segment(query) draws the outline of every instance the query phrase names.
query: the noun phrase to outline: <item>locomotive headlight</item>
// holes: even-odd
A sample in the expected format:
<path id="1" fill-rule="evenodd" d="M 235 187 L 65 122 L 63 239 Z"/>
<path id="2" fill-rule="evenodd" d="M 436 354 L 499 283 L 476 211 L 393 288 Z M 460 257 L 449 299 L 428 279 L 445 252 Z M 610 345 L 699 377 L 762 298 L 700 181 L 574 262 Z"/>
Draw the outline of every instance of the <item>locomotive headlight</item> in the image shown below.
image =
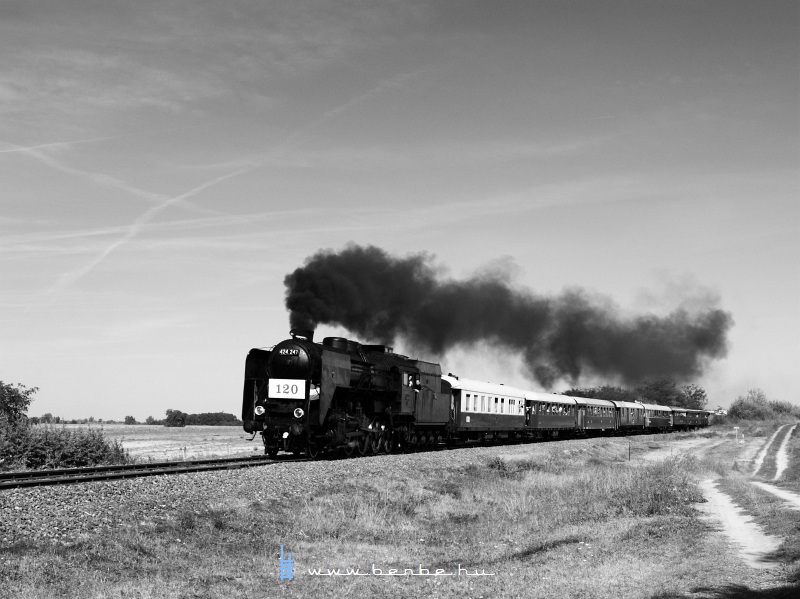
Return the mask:
<path id="1" fill-rule="evenodd" d="M 263 415 L 265 412 L 265 408 L 262 406 L 256 406 L 254 410 L 254 413 L 259 416 Z"/>
<path id="2" fill-rule="evenodd" d="M 296 408 L 294 411 L 294 416 L 299 419 L 303 417 L 305 412 L 304 411 L 302 408 Z"/>

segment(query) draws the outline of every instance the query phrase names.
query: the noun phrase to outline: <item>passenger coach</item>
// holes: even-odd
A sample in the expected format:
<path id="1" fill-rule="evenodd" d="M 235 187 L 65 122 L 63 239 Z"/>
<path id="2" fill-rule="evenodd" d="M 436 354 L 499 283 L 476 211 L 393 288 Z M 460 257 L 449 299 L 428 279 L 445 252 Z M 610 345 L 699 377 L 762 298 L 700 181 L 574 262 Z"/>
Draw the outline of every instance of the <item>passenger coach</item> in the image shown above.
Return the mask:
<path id="1" fill-rule="evenodd" d="M 442 381 L 450 386 L 452 393 L 452 426 L 451 435 L 471 440 L 479 440 L 485 438 L 488 433 L 494 438 L 520 437 L 526 428 L 525 417 L 525 393 L 515 388 L 504 385 L 454 377 L 450 375 L 442 375 Z"/>
<path id="2" fill-rule="evenodd" d="M 560 395 L 530 391 L 525 391 L 527 415 L 526 426 L 534 436 L 555 436 L 575 431 L 577 427 L 577 413 L 576 398 Z"/>

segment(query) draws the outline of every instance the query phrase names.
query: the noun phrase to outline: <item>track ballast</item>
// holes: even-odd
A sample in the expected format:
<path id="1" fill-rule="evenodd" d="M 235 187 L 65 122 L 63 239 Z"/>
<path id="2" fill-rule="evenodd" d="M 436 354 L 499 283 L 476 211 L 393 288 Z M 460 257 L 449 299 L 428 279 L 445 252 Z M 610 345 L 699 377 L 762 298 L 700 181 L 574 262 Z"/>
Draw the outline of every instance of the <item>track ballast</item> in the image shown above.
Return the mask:
<path id="1" fill-rule="evenodd" d="M 289 456 L 279 459 L 262 456 L 237 457 L 181 461 L 118 465 L 108 465 L 62 469 L 41 470 L 0 473 L 0 490 L 5 489 L 38 486 L 72 484 L 83 482 L 109 480 L 216 470 L 244 468 L 298 460 Z"/>

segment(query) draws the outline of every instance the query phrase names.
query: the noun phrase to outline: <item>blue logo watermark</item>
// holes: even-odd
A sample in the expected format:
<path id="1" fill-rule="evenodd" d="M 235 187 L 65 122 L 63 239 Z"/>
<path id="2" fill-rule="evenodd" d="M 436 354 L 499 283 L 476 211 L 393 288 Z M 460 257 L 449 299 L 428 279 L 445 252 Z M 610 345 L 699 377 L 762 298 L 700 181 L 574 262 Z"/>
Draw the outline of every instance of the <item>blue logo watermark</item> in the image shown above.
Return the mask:
<path id="1" fill-rule="evenodd" d="M 291 552 L 284 554 L 284 546 L 282 543 L 280 546 L 279 573 L 279 580 L 292 580 L 294 577 L 294 564 L 293 555 Z"/>

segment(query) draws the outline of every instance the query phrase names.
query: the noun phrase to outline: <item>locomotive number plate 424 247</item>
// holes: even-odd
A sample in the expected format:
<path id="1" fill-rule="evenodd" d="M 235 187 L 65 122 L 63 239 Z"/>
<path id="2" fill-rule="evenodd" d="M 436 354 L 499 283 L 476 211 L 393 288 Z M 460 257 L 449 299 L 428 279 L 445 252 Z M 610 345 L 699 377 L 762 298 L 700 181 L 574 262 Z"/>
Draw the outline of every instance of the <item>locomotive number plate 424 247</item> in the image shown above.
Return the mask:
<path id="1" fill-rule="evenodd" d="M 294 379 L 271 379 L 269 385 L 269 397 L 273 399 L 306 399 L 306 381 Z"/>

